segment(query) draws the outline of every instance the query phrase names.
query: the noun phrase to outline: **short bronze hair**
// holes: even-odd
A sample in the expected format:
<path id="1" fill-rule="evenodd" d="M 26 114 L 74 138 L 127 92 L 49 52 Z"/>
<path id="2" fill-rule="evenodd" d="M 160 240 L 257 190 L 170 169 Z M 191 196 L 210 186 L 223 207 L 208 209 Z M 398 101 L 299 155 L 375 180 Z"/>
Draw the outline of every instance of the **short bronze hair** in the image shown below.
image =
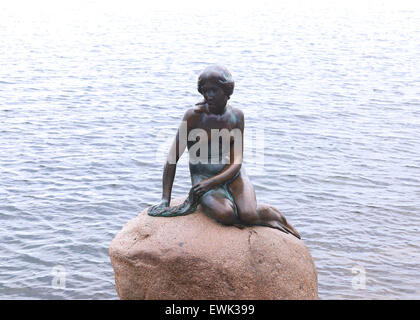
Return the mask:
<path id="1" fill-rule="evenodd" d="M 218 65 L 211 65 L 202 71 L 198 78 L 198 91 L 203 95 L 202 87 L 207 81 L 211 80 L 215 80 L 220 86 L 228 98 L 232 95 L 234 88 L 234 81 L 231 74 L 226 67 Z"/>

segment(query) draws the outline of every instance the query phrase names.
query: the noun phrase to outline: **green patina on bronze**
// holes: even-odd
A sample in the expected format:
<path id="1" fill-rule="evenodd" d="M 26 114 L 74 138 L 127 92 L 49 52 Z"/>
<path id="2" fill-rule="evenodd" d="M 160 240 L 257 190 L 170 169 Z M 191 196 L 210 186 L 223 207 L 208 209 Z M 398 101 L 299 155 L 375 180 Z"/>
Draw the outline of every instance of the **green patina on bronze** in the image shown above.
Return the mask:
<path id="1" fill-rule="evenodd" d="M 186 200 L 181 204 L 177 206 L 169 207 L 160 205 L 160 204 L 153 206 L 148 209 L 148 215 L 157 217 L 158 216 L 163 217 L 167 217 L 182 216 L 190 214 L 194 212 L 199 204 L 199 197 L 195 196 L 193 192 L 190 190 L 189 194 Z"/>

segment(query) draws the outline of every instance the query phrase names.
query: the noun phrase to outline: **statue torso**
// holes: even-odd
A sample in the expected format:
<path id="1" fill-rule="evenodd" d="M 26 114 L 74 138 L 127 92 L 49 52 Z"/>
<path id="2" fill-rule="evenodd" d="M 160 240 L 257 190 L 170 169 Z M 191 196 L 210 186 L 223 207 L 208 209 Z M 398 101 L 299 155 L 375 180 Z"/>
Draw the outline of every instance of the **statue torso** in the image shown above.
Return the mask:
<path id="1" fill-rule="evenodd" d="M 233 108 L 228 105 L 225 112 L 220 115 L 202 112 L 196 115 L 196 119 L 194 119 L 188 129 L 188 137 L 191 137 L 190 133 L 195 129 L 202 130 L 201 133 L 206 133 L 207 143 L 208 161 L 193 163 L 189 164 L 192 182 L 194 183 L 199 180 L 213 176 L 222 171 L 225 166 L 229 164 L 230 156 L 229 147 L 232 147 L 233 137 L 229 137 L 229 144 L 228 148 L 222 144 L 222 139 L 217 134 L 227 130 L 230 132 L 234 129 L 238 129 L 238 120 Z M 193 146 L 198 142 L 195 140 L 187 142 L 188 149 L 190 152 L 190 158 L 194 156 L 191 153 L 196 151 Z M 220 140 L 218 141 L 212 141 L 212 135 L 214 139 Z M 218 148 L 214 147 L 218 144 Z"/>

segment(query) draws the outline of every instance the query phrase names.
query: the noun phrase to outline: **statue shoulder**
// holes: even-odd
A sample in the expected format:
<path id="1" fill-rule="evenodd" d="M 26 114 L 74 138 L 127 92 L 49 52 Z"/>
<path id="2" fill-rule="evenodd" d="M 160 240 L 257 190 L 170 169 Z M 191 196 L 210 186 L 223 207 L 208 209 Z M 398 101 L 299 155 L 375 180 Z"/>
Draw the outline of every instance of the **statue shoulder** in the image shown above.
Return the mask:
<path id="1" fill-rule="evenodd" d="M 238 122 L 243 123 L 244 121 L 244 115 L 243 111 L 238 108 L 230 106 L 232 111 L 232 113 L 235 117 Z"/>
<path id="2" fill-rule="evenodd" d="M 193 125 L 196 122 L 200 119 L 201 114 L 195 110 L 198 108 L 196 107 L 192 107 L 188 109 L 187 109 L 184 114 L 183 121 L 187 121 L 189 126 Z"/>

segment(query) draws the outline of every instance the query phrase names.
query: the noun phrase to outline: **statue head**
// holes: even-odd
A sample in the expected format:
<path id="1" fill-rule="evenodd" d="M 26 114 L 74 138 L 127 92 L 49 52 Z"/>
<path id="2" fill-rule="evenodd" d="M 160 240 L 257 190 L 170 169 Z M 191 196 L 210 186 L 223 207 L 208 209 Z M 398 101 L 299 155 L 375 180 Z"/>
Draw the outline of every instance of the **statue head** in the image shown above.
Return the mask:
<path id="1" fill-rule="evenodd" d="M 203 94 L 202 86 L 209 81 L 216 83 L 223 91 L 227 97 L 228 100 L 233 93 L 234 87 L 234 82 L 231 74 L 228 69 L 223 66 L 217 65 L 211 65 L 202 71 L 198 78 L 198 91 Z"/>

